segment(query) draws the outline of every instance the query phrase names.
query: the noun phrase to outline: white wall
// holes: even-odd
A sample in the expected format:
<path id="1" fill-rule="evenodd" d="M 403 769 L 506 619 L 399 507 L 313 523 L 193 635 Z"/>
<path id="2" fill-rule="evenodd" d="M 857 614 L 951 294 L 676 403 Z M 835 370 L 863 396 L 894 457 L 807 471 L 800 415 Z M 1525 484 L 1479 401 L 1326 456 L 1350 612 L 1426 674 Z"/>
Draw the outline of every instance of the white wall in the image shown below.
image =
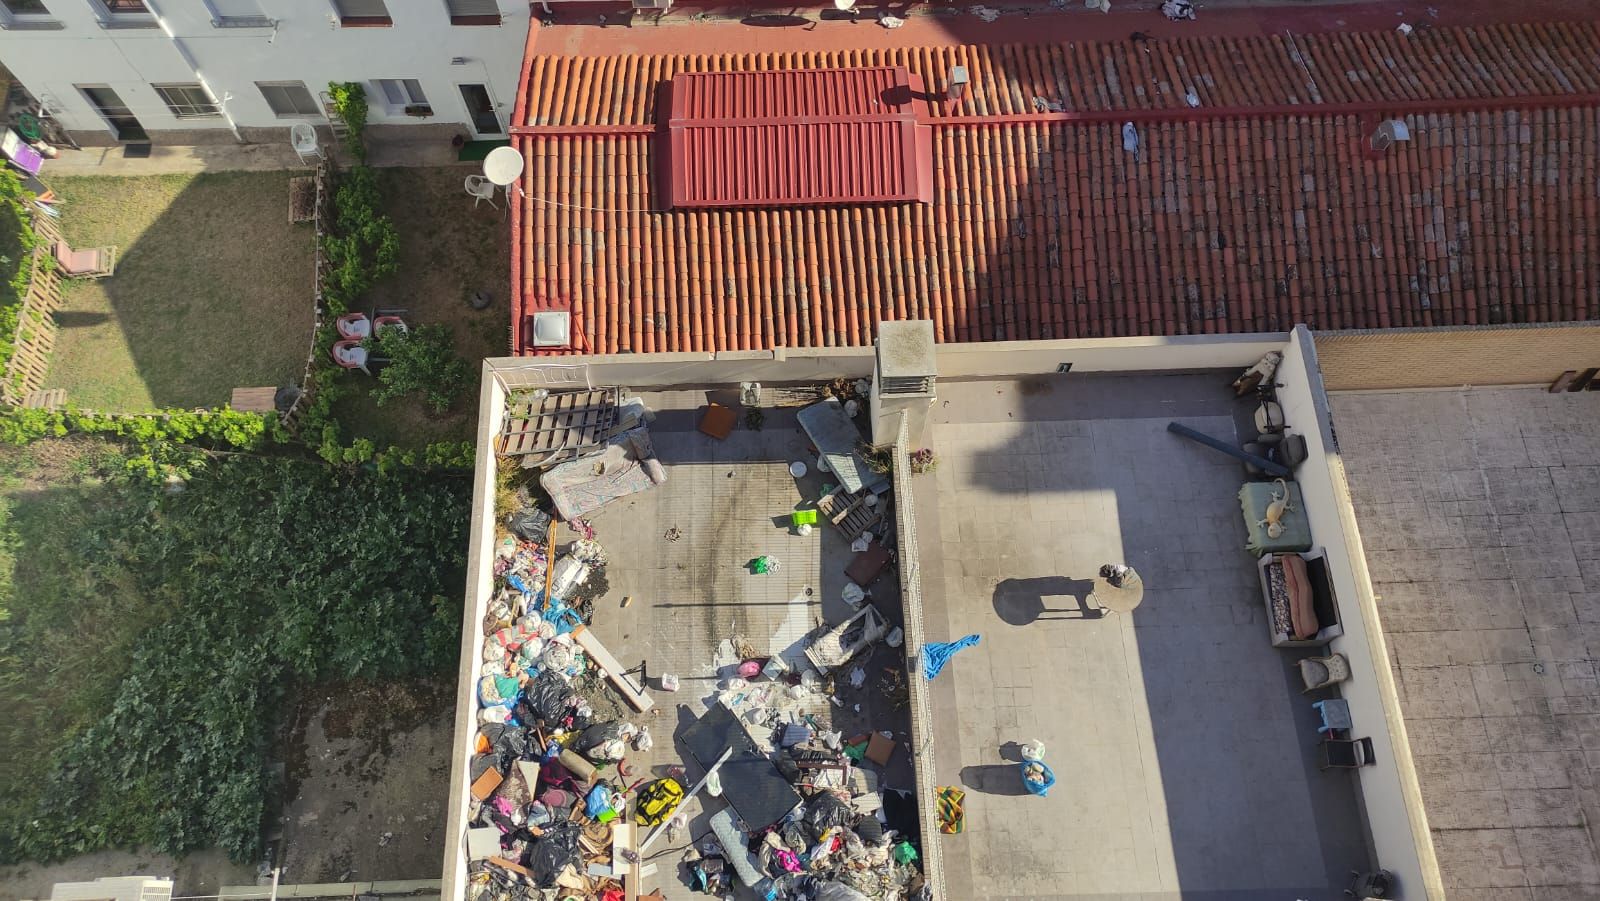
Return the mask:
<path id="1" fill-rule="evenodd" d="M 495 537 L 496 456 L 493 452 L 493 440 L 503 415 L 506 393 L 486 360 L 482 367 L 473 499 L 466 591 L 462 627 L 455 724 L 449 788 L 441 894 L 441 901 L 461 901 L 466 889 L 466 863 L 465 833 L 470 803 L 470 765 L 476 740 L 478 707 L 475 687 L 482 670 L 482 622 L 493 591 L 492 551 Z"/>
<path id="2" fill-rule="evenodd" d="M 1380 623 L 1344 473 L 1331 428 L 1311 333 L 1299 325 L 1289 339 L 1278 374 L 1278 398 L 1290 429 L 1306 438 L 1308 457 L 1296 472 L 1315 545 L 1326 549 L 1329 571 L 1345 632 L 1331 643 L 1329 650 L 1343 653 L 1350 659 L 1352 677 L 1339 687 L 1348 702 L 1357 737 L 1371 737 L 1377 764 L 1356 771 L 1378 865 L 1398 875 L 1399 897 L 1408 901 L 1443 901 L 1443 889 Z"/>
<path id="3" fill-rule="evenodd" d="M 636 388 L 725 385 L 746 381 L 792 383 L 844 377 L 863 378 L 871 376 L 875 358 L 873 347 L 844 348 L 781 348 L 769 351 L 493 358 L 488 365 L 511 387 L 543 386 L 568 377 L 587 385 L 623 385 Z M 935 349 L 939 378 L 1011 378 L 1055 372 L 1061 363 L 1071 362 L 1074 372 L 1192 370 L 1249 366 L 1268 351 L 1281 349 L 1286 337 L 1282 332 L 1271 334 L 1089 339 L 941 344 Z"/>
<path id="4" fill-rule="evenodd" d="M 502 22 L 499 26 L 452 26 L 443 0 L 388 0 L 392 27 L 337 27 L 330 24 L 331 0 L 259 0 L 264 13 L 279 20 L 276 35 L 272 28 L 217 28 L 204 0 L 149 0 L 166 28 L 103 28 L 93 0 L 43 0 L 61 30 L 0 29 L 0 59 L 35 96 L 51 96 L 63 126 L 75 132 L 105 132 L 107 126 L 74 86 L 101 83 L 114 88 L 148 131 L 229 128 L 225 119 L 176 119 L 149 84 L 206 82 L 220 100 L 230 93 L 224 109 L 243 128 L 287 128 L 294 120 L 277 118 L 254 85 L 259 81 L 303 81 L 314 96 L 331 81 L 368 82 L 372 124 L 443 124 L 469 121 L 457 83 L 487 83 L 505 127 L 509 125 L 528 27 L 528 4 L 501 0 Z M 419 79 L 435 114 L 429 119 L 390 114 L 371 81 L 382 77 Z M 453 56 L 467 59 L 465 65 L 451 66 Z"/>
<path id="5" fill-rule="evenodd" d="M 942 344 L 937 349 L 940 378 L 997 378 L 1022 377 L 1057 371 L 1059 364 L 1071 363 L 1073 372 L 1108 372 L 1163 371 L 1247 367 L 1268 351 L 1280 349 L 1287 336 L 1282 333 L 1083 339 Z"/>

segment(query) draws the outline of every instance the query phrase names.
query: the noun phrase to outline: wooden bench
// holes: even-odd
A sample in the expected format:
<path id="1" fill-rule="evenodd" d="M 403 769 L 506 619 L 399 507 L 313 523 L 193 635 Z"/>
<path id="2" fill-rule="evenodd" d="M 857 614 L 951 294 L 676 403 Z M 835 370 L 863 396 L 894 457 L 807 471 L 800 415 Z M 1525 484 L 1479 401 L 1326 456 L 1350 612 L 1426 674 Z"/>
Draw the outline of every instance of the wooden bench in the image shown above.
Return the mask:
<path id="1" fill-rule="evenodd" d="M 229 406 L 234 410 L 240 412 L 265 413 L 276 412 L 275 398 L 277 389 L 273 387 L 240 387 L 233 389 Z"/>

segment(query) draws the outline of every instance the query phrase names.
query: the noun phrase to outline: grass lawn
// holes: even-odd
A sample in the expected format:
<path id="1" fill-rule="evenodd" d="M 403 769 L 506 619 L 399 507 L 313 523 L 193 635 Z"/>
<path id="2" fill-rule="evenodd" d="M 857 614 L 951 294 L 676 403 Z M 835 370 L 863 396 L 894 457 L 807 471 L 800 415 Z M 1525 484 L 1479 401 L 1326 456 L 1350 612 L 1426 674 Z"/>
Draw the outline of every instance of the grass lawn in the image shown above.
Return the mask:
<path id="1" fill-rule="evenodd" d="M 0 746 L 6 747 L 7 764 L 0 768 L 0 818 L 13 819 L 31 808 L 56 751 L 74 734 L 96 720 L 115 699 L 115 690 L 127 668 L 127 657 L 134 636 L 162 617 L 161 607 L 133 588 L 130 574 L 118 567 L 90 567 L 84 549 L 119 540 L 102 529 L 119 497 L 107 488 L 101 473 L 121 468 L 121 458 L 115 447 L 92 438 L 41 441 L 23 448 L 0 447 L 0 607 Z"/>
<path id="2" fill-rule="evenodd" d="M 232 172 L 148 177 L 66 177 L 51 179 L 51 186 L 63 199 L 63 235 L 74 246 L 118 245 L 117 272 L 109 279 L 71 282 L 65 307 L 56 317 L 61 327 L 47 387 L 66 389 L 69 402 L 84 408 L 119 411 L 216 406 L 227 402 L 233 387 L 298 383 L 312 329 L 313 226 L 288 223 L 288 180 L 299 172 Z"/>
<path id="3" fill-rule="evenodd" d="M 479 170 L 472 166 L 379 170 L 379 182 L 384 209 L 395 223 L 401 243 L 398 271 L 372 288 L 364 312 L 398 308 L 413 326 L 438 323 L 452 328 L 456 351 L 472 365 L 474 378 L 449 412 L 436 416 L 417 398 L 405 398 L 380 407 L 365 392 L 372 379 L 358 372 L 348 376 L 358 387 L 334 407 L 347 439 L 365 437 L 378 443 L 415 447 L 442 440 L 469 440 L 473 437 L 478 393 L 476 374 L 482 358 L 508 354 L 509 302 L 509 220 L 503 208 L 474 207 L 462 188 L 465 176 Z M 474 310 L 467 301 L 477 291 L 487 291 L 494 300 L 486 310 Z"/>

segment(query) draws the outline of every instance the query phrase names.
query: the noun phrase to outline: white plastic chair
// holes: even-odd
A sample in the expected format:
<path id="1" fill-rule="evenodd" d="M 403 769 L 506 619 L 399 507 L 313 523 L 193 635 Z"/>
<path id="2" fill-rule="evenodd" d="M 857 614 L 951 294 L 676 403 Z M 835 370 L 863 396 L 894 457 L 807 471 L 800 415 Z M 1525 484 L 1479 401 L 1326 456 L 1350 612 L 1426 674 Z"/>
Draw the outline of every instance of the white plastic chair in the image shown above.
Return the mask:
<path id="1" fill-rule="evenodd" d="M 307 123 L 302 122 L 291 125 L 291 143 L 303 164 L 315 164 L 323 159 L 323 154 L 320 149 L 318 140 L 314 127 Z"/>
<path id="2" fill-rule="evenodd" d="M 493 198 L 498 187 L 483 175 L 470 175 L 465 178 L 465 192 L 474 197 L 474 209 L 481 202 L 488 201 L 492 207 L 498 208 Z"/>

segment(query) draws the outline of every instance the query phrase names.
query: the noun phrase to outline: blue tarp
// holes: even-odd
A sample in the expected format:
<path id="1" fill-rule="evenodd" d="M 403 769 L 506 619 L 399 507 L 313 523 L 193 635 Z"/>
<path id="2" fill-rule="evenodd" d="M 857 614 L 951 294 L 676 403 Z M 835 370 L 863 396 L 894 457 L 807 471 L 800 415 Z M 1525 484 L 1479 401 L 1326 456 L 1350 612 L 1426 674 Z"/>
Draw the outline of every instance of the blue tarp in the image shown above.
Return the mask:
<path id="1" fill-rule="evenodd" d="M 978 644 L 980 640 L 979 634 L 970 634 L 954 642 L 928 644 L 924 646 L 922 657 L 922 666 L 925 679 L 932 680 L 939 674 L 952 656 L 958 651 Z"/>

